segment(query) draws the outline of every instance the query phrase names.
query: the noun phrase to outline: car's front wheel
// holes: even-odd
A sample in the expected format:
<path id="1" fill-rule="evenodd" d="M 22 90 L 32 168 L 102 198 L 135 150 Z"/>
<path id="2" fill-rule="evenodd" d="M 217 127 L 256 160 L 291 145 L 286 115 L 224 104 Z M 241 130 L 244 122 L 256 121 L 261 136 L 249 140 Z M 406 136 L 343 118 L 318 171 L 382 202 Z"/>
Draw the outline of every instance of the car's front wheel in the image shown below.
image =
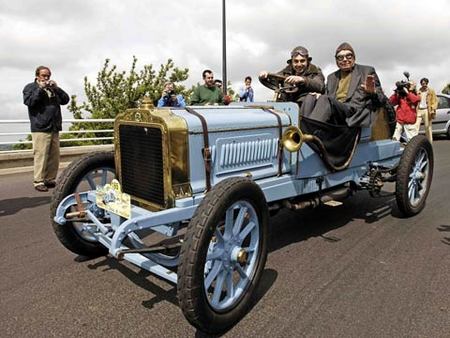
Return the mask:
<path id="1" fill-rule="evenodd" d="M 77 160 L 72 162 L 61 174 L 58 179 L 53 195 L 51 205 L 51 220 L 55 234 L 63 245 L 71 251 L 77 254 L 92 257 L 99 256 L 107 254 L 108 250 L 98 242 L 95 236 L 84 228 L 89 225 L 86 219 L 82 219 L 72 218 L 63 225 L 57 223 L 53 218 L 55 215 L 58 206 L 65 197 L 76 192 L 95 190 L 98 185 L 102 186 L 111 181 L 115 176 L 114 152 L 95 152 L 87 154 Z M 76 211 L 74 206 L 66 211 L 71 212 Z"/>
<path id="2" fill-rule="evenodd" d="M 247 312 L 252 303 L 254 290 L 263 272 L 267 254 L 267 238 L 268 216 L 267 206 L 264 195 L 257 184 L 246 178 L 230 178 L 219 183 L 207 194 L 189 224 L 181 252 L 181 263 L 178 270 L 178 294 L 181 309 L 189 322 L 202 331 L 210 333 L 220 333 L 237 323 Z"/>

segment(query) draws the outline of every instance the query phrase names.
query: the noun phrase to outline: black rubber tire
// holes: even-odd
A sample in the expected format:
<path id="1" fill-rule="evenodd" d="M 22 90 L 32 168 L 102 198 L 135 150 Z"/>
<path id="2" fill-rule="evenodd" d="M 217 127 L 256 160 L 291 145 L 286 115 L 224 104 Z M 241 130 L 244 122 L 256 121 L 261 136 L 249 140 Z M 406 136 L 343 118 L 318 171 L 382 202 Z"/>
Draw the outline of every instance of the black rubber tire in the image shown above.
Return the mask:
<path id="1" fill-rule="evenodd" d="M 61 243 L 69 250 L 77 254 L 89 257 L 96 257 L 106 255 L 109 250 L 99 243 L 86 240 L 79 235 L 72 225 L 72 222 L 67 222 L 63 225 L 58 224 L 53 219 L 56 213 L 56 210 L 60 202 L 67 196 L 73 193 L 84 176 L 88 173 L 100 168 L 109 168 L 115 172 L 114 154 L 111 150 L 110 152 L 93 152 L 85 155 L 71 163 L 61 174 L 58 179 L 52 198 L 50 209 L 51 220 L 55 234 Z"/>
<path id="2" fill-rule="evenodd" d="M 197 209 L 188 227 L 181 250 L 181 257 L 178 272 L 178 283 L 177 288 L 180 307 L 187 320 L 198 329 L 206 333 L 215 334 L 223 332 L 237 323 L 247 312 L 254 301 L 254 291 L 261 277 L 266 262 L 267 254 L 268 209 L 264 194 L 256 183 L 246 178 L 237 177 L 224 180 L 218 184 L 210 191 Z M 217 312 L 209 304 L 204 288 L 204 268 L 208 246 L 216 228 L 223 218 L 226 211 L 234 202 L 243 200 L 250 203 L 256 212 L 260 225 L 259 238 L 260 242 L 259 251 L 256 261 L 256 267 L 250 282 L 241 297 L 233 307 L 224 312 Z"/>
<path id="3" fill-rule="evenodd" d="M 399 209 L 402 214 L 407 217 L 413 216 L 419 213 L 425 206 L 426 201 L 430 188 L 433 174 L 434 160 L 432 146 L 424 135 L 418 135 L 411 139 L 406 146 L 400 160 L 397 172 L 396 187 L 396 201 Z M 409 191 L 408 186 L 410 179 L 409 177 L 415 163 L 416 157 L 422 150 L 426 152 L 428 159 L 428 168 L 427 179 L 424 192 L 418 204 L 413 206 L 408 196 Z"/>

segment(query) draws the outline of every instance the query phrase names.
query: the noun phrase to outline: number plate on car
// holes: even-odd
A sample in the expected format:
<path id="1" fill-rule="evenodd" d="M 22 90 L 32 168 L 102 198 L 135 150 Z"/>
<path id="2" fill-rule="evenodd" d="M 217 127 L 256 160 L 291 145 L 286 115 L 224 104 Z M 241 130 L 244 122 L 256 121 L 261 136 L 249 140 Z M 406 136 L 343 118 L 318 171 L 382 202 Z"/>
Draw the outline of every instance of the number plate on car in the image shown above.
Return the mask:
<path id="1" fill-rule="evenodd" d="M 111 183 L 104 186 L 97 187 L 96 192 L 96 202 L 97 206 L 105 210 L 118 215 L 125 218 L 129 219 L 131 215 L 131 202 L 130 195 L 122 192 L 120 184 L 115 178 Z"/>

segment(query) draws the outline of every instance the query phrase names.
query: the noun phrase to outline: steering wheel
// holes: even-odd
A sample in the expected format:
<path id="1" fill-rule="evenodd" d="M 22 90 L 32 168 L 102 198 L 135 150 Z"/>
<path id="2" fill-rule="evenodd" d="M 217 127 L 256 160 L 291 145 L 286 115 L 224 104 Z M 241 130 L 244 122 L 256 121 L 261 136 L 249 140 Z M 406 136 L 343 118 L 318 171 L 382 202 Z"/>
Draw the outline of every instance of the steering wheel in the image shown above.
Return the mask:
<path id="1" fill-rule="evenodd" d="M 285 83 L 287 76 L 285 76 L 273 73 L 268 73 L 266 78 L 263 78 L 259 77 L 260 82 L 265 86 L 268 88 L 273 90 L 278 93 L 285 93 L 289 94 L 297 92 L 299 88 L 295 85 Z"/>

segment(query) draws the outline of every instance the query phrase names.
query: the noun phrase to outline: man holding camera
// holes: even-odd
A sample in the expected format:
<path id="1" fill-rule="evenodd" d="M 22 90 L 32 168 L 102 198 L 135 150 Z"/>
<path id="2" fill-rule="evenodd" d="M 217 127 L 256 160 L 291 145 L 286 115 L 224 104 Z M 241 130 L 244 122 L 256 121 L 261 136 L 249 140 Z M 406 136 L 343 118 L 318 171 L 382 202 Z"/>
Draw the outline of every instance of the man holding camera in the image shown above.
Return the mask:
<path id="1" fill-rule="evenodd" d="M 165 83 L 163 91 L 160 99 L 158 100 L 157 107 L 185 107 L 185 101 L 182 95 L 180 94 L 177 95 L 174 90 L 174 85 L 172 82 L 169 82 Z"/>
<path id="2" fill-rule="evenodd" d="M 51 72 L 49 68 L 45 66 L 39 66 L 35 72 L 35 81 L 26 85 L 23 91 L 23 98 L 24 104 L 28 106 L 28 111 L 31 127 L 34 158 L 34 179 L 33 183 L 36 190 L 42 192 L 46 192 L 50 188 L 54 187 L 59 165 L 59 133 L 62 129 L 62 118 L 60 105 L 64 105 L 68 103 L 70 99 L 67 93 L 59 87 L 55 81 L 50 80 Z"/>
<path id="3" fill-rule="evenodd" d="M 420 125 L 423 119 L 425 130 L 426 136 L 431 144 L 433 140 L 432 131 L 432 121 L 436 115 L 436 111 L 438 104 L 437 96 L 434 90 L 428 86 L 429 81 L 427 78 L 423 78 L 419 81 L 421 86 L 419 90 L 420 102 L 417 109 L 417 115 L 416 128 L 419 132 Z"/>
<path id="4" fill-rule="evenodd" d="M 393 137 L 394 140 L 399 141 L 404 130 L 408 142 L 410 140 L 419 133 L 418 132 L 415 125 L 417 116 L 416 109 L 417 106 L 420 101 L 420 97 L 416 93 L 416 84 L 412 81 L 407 82 L 403 81 L 396 82 L 396 88 L 393 95 L 389 98 L 389 102 L 396 107 L 396 119 L 397 121 L 395 131 Z"/>

